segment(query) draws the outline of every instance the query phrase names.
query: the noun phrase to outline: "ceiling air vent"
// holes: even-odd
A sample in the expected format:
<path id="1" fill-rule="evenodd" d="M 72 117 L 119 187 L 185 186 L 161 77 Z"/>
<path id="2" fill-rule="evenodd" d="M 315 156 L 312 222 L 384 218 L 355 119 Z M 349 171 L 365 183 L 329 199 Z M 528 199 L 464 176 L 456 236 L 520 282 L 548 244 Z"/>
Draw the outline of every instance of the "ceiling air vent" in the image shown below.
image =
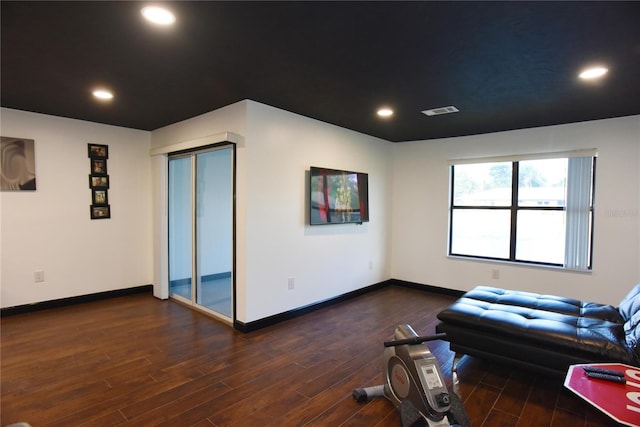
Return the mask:
<path id="1" fill-rule="evenodd" d="M 430 116 L 440 115 L 445 114 L 454 113 L 459 111 L 456 107 L 452 106 L 446 106 L 448 107 L 443 107 L 426 110 L 422 111 L 425 115 Z"/>

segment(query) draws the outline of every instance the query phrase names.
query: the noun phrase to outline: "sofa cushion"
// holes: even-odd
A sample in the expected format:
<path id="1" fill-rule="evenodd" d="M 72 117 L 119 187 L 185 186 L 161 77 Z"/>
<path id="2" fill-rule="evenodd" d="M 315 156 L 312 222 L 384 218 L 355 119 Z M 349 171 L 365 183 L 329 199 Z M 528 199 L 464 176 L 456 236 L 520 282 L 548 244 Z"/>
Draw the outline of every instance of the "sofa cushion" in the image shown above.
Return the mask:
<path id="1" fill-rule="evenodd" d="M 576 316 L 588 317 L 618 323 L 624 323 L 624 320 L 616 308 L 610 305 L 582 301 L 570 298 L 551 295 L 543 295 L 529 292 L 509 290 L 486 286 L 477 286 L 477 287 L 463 295 L 463 297 L 495 304 L 517 306 Z"/>
<path id="2" fill-rule="evenodd" d="M 623 299 L 619 304 L 618 311 L 625 322 L 629 321 L 640 309 L 640 284 L 637 284 Z"/>

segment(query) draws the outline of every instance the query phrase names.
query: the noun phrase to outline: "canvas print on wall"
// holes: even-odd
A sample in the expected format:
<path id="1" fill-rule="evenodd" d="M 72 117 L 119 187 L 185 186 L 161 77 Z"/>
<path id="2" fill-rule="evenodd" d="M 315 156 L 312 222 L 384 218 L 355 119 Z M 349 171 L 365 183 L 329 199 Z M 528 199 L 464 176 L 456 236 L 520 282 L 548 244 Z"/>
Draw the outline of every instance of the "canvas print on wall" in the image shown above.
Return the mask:
<path id="1" fill-rule="evenodd" d="M 5 191 L 31 191 L 36 190 L 35 155 L 35 145 L 34 140 L 22 138 L 6 137 L 0 137 L 0 190 Z"/>

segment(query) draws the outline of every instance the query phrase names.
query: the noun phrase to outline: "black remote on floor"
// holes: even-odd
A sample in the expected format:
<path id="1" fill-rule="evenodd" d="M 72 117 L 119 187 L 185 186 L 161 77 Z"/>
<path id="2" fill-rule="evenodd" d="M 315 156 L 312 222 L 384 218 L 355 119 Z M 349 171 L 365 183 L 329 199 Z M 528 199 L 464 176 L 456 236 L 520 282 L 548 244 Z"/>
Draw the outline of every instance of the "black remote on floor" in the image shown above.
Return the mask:
<path id="1" fill-rule="evenodd" d="M 611 375 L 600 373 L 587 371 L 586 374 L 588 377 L 593 378 L 604 380 L 625 384 L 626 382 L 625 378 L 618 375 Z"/>
<path id="2" fill-rule="evenodd" d="M 606 369 L 592 366 L 583 366 L 583 370 L 588 373 L 588 372 L 595 373 L 603 374 L 607 375 L 616 376 L 624 378 L 624 373 L 619 371 Z"/>

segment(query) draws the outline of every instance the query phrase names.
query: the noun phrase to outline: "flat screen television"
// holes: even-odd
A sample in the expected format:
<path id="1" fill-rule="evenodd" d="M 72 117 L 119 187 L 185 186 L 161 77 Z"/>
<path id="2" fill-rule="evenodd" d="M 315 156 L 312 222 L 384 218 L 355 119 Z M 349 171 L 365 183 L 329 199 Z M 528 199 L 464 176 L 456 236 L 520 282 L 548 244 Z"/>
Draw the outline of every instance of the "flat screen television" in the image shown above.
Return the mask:
<path id="1" fill-rule="evenodd" d="M 369 221 L 368 189 L 368 174 L 349 171 L 317 167 L 310 167 L 310 225 L 342 224 L 349 223 L 361 223 Z"/>

